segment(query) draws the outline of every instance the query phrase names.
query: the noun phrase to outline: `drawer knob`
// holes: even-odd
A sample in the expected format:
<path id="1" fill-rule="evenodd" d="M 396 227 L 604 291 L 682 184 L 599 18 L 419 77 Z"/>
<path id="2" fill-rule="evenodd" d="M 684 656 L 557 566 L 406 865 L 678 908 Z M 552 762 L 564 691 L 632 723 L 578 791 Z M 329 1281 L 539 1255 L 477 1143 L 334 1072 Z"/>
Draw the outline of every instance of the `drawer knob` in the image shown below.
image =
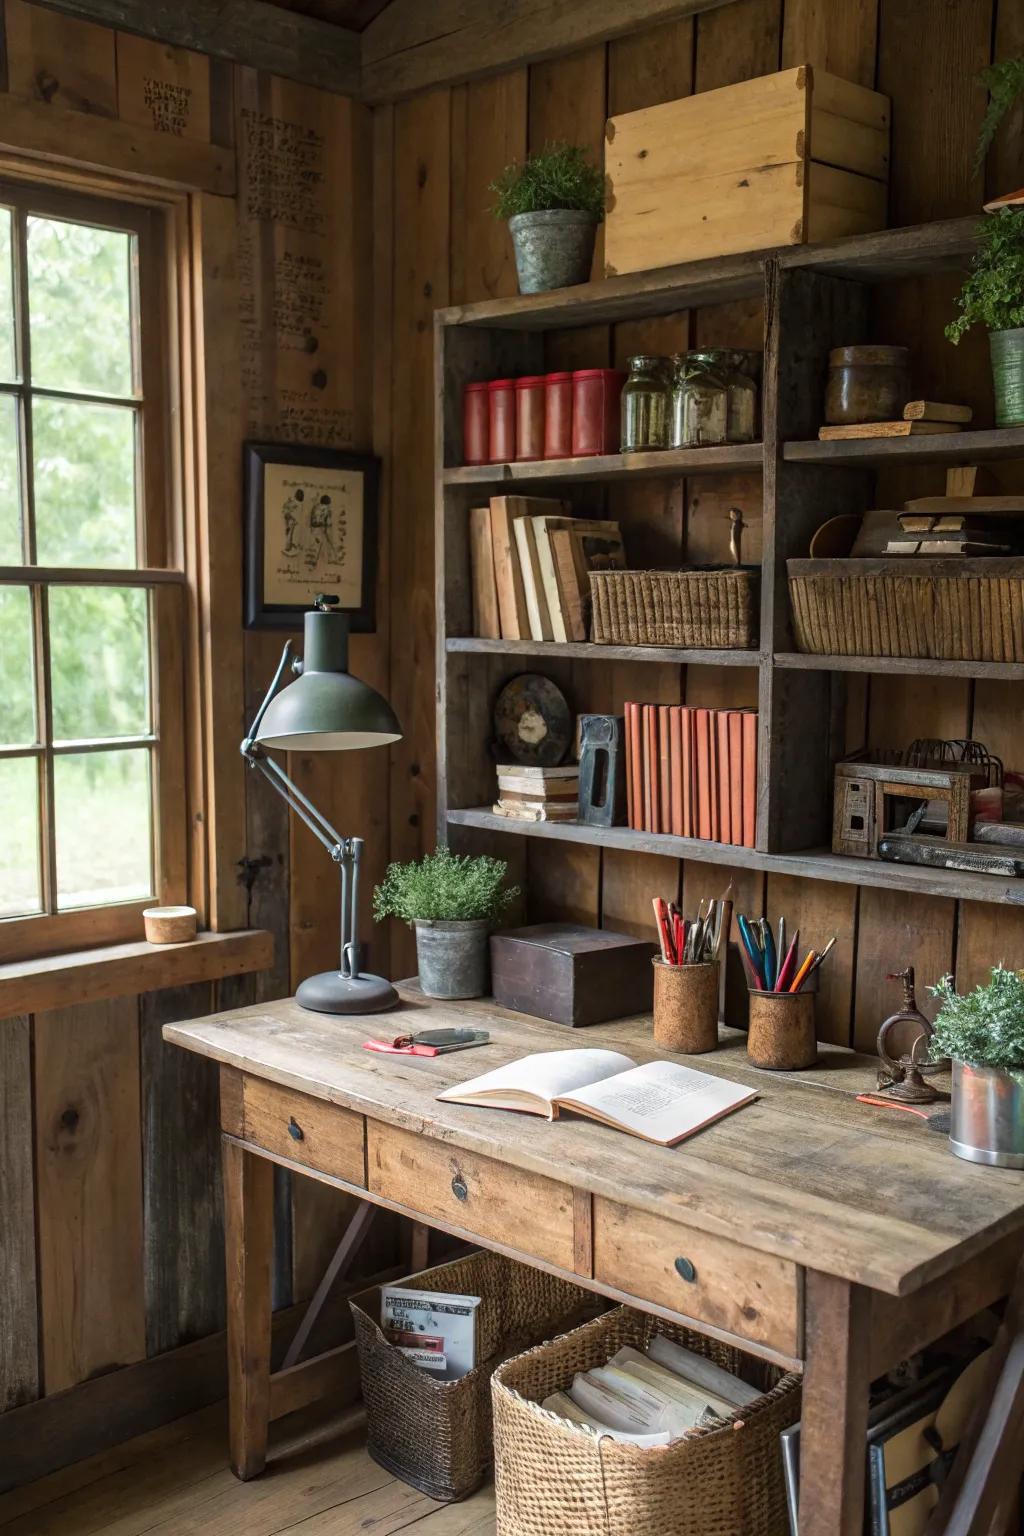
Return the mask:
<path id="1" fill-rule="evenodd" d="M 681 1256 L 675 1259 L 674 1264 L 677 1273 L 683 1280 L 691 1283 L 695 1281 L 696 1277 L 696 1271 L 692 1261 L 685 1257 Z"/>
<path id="2" fill-rule="evenodd" d="M 288 1133 L 294 1141 L 304 1141 L 304 1132 L 292 1116 L 288 1123 Z"/>
<path id="3" fill-rule="evenodd" d="M 452 1192 L 460 1202 L 465 1202 L 468 1198 L 468 1188 L 463 1178 L 457 1173 L 451 1183 Z"/>

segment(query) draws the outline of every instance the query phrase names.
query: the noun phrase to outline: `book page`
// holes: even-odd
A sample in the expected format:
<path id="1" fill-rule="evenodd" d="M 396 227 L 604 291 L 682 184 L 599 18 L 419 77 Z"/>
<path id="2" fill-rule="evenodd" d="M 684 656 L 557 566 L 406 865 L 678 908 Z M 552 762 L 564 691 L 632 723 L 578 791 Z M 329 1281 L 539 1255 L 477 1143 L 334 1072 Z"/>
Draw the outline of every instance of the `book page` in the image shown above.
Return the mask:
<path id="1" fill-rule="evenodd" d="M 437 1095 L 438 1099 L 453 1102 L 483 1102 L 492 1107 L 524 1109 L 523 1096 L 535 1100 L 544 1107 L 550 1118 L 554 1117 L 553 1101 L 566 1093 L 623 1073 L 636 1065 L 631 1059 L 618 1052 L 585 1048 L 532 1054 L 448 1089 Z"/>
<path id="2" fill-rule="evenodd" d="M 757 1091 L 673 1062 L 654 1062 L 635 1067 L 609 1080 L 595 1081 L 589 1086 L 561 1093 L 560 1102 L 564 1107 L 589 1113 L 638 1136 L 665 1145 L 672 1145 L 757 1096 Z"/>

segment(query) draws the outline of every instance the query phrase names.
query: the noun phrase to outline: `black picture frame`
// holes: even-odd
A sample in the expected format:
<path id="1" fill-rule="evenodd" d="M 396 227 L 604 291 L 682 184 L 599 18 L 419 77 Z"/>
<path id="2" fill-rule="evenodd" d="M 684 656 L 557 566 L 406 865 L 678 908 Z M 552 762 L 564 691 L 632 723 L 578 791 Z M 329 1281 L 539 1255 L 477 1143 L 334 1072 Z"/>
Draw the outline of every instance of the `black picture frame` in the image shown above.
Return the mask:
<path id="1" fill-rule="evenodd" d="M 266 504 L 265 500 L 266 472 L 269 466 L 313 472 L 322 471 L 338 474 L 346 471 L 362 475 L 361 573 L 358 604 L 342 602 L 337 610 L 348 614 L 352 633 L 370 633 L 376 630 L 376 584 L 378 560 L 378 507 L 380 460 L 374 455 L 300 444 L 257 442 L 245 442 L 243 450 L 245 512 L 245 573 L 244 626 L 250 630 L 294 631 L 302 628 L 303 614 L 313 606 L 314 591 L 291 604 L 267 600 L 264 564 Z M 333 591 L 333 586 L 311 573 L 309 586 L 317 591 Z"/>

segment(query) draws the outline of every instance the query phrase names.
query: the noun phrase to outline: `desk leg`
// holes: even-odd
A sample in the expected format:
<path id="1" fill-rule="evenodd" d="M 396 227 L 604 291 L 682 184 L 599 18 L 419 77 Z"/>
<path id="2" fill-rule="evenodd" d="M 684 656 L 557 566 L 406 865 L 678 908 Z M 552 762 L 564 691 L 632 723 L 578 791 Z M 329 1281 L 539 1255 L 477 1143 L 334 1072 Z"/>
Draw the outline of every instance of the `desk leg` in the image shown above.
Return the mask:
<path id="1" fill-rule="evenodd" d="M 222 1142 L 224 1191 L 227 1284 L 227 1326 L 230 1466 L 242 1481 L 258 1476 L 265 1468 L 268 1433 L 271 1332 L 271 1266 L 273 1242 L 273 1164 L 252 1154 L 227 1139 Z"/>
<path id="2" fill-rule="evenodd" d="M 800 1458 L 799 1536 L 863 1536 L 869 1379 L 869 1339 L 870 1291 L 809 1269 L 805 1277 L 805 1325 L 806 1359 L 802 1399 Z"/>

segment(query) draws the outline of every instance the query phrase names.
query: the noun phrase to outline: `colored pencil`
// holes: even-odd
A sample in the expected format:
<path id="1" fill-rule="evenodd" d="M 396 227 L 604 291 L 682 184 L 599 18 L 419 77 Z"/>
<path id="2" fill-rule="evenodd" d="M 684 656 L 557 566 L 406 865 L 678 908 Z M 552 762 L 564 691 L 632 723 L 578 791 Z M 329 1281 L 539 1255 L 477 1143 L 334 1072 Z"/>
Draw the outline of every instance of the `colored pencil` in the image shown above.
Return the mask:
<path id="1" fill-rule="evenodd" d="M 807 955 L 788 991 L 793 994 L 798 993 L 809 974 L 816 958 L 816 951 L 810 950 Z"/>
<path id="2" fill-rule="evenodd" d="M 800 930 L 797 928 L 787 950 L 776 980 L 775 991 L 780 992 L 787 991 L 794 974 L 796 967 Z"/>
<path id="3" fill-rule="evenodd" d="M 737 918 L 742 943 L 757 981 L 757 989 L 766 990 L 763 969 L 763 961 L 750 924 L 746 918 L 741 913 Z"/>

